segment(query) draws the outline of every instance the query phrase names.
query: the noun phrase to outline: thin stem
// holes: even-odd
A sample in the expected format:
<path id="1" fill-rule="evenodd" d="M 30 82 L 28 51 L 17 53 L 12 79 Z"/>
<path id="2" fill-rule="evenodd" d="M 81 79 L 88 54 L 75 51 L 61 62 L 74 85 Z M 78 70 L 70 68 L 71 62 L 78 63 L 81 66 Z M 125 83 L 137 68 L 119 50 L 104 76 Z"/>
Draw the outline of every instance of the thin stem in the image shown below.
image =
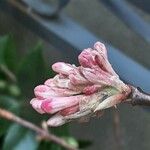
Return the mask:
<path id="1" fill-rule="evenodd" d="M 1 117 L 8 120 L 15 122 L 21 125 L 34 131 L 39 135 L 43 137 L 43 139 L 50 140 L 48 141 L 53 141 L 55 143 L 60 145 L 68 150 L 76 150 L 78 149 L 74 148 L 68 144 L 67 145 L 66 141 L 61 138 L 58 137 L 50 133 L 49 133 L 45 130 L 39 127 L 34 124 L 23 119 L 8 111 L 4 109 L 0 108 L 0 117 Z"/>
<path id="2" fill-rule="evenodd" d="M 127 101 L 133 105 L 133 106 L 138 105 L 150 106 L 150 94 L 146 93 L 141 89 L 139 88 L 140 87 L 136 88 L 132 86 L 131 87 L 132 91 L 130 97 L 129 95 L 130 100 Z"/>

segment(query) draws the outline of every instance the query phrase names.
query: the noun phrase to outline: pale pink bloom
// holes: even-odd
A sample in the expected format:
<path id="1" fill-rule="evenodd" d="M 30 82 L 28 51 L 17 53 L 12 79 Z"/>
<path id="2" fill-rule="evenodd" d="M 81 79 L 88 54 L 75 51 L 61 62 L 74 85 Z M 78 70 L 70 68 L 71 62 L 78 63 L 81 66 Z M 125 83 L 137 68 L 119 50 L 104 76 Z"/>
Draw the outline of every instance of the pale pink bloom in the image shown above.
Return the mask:
<path id="1" fill-rule="evenodd" d="M 59 62 L 52 65 L 52 69 L 58 74 L 53 78 L 49 79 L 42 85 L 37 86 L 34 90 L 35 96 L 30 102 L 33 108 L 38 112 L 42 114 L 44 113 L 55 114 L 47 121 L 48 125 L 53 126 L 59 126 L 63 124 L 72 120 L 77 120 L 84 121 L 89 119 L 89 117 L 95 116 L 99 114 L 102 114 L 101 111 L 107 108 L 115 106 L 123 100 L 127 98 L 131 91 L 130 87 L 122 82 L 119 77 L 113 69 L 111 65 L 108 60 L 107 51 L 105 45 L 99 42 L 96 42 L 93 48 L 84 49 L 78 57 L 79 62 L 80 66 L 76 67 L 75 65 L 68 64 L 63 62 Z"/>

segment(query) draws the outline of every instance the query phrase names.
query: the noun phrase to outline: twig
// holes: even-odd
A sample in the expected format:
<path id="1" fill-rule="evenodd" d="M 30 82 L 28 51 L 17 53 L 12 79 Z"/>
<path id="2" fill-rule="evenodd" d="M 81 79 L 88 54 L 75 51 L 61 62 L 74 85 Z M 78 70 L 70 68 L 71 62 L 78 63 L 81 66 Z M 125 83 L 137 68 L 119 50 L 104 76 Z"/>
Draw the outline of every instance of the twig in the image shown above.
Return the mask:
<path id="1" fill-rule="evenodd" d="M 124 143 L 121 130 L 120 119 L 118 111 L 115 109 L 113 113 L 113 120 L 114 128 L 114 132 L 116 143 L 116 150 L 120 150 L 123 149 L 123 141 Z"/>
<path id="2" fill-rule="evenodd" d="M 132 104 L 133 106 L 138 105 L 150 106 L 150 94 L 146 93 L 141 89 L 139 88 L 140 87 L 136 88 L 132 86 L 131 87 L 132 91 L 130 97 L 129 95 L 129 99 L 125 101 Z"/>
<path id="3" fill-rule="evenodd" d="M 1 117 L 8 120 L 15 122 L 21 125 L 34 131 L 45 139 L 50 141 L 54 141 L 53 142 L 60 145 L 68 150 L 76 150 L 78 149 L 74 148 L 68 144 L 67 145 L 66 141 L 61 138 L 58 137 L 50 133 L 49 133 L 45 130 L 35 125 L 34 124 L 23 119 L 8 111 L 4 109 L 0 108 L 0 117 Z"/>

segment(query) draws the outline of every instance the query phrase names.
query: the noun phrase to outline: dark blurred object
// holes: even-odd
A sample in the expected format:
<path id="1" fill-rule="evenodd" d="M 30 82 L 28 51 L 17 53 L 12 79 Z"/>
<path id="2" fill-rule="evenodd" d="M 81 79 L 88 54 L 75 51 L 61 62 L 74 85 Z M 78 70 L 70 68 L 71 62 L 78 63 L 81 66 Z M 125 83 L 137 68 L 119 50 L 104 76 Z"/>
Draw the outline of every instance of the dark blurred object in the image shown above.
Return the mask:
<path id="1" fill-rule="evenodd" d="M 55 4 L 54 2 L 55 5 L 52 7 L 50 4 L 52 3 L 45 2 L 42 0 L 22 0 L 22 2 L 24 2 L 30 9 L 34 11 L 41 16 L 47 18 L 57 18 L 62 9 L 68 4 L 70 0 L 55 0 Z"/>
<path id="2" fill-rule="evenodd" d="M 150 13 L 150 0 L 126 0 L 131 3 L 137 7 L 141 9 L 147 13 Z"/>
<path id="3" fill-rule="evenodd" d="M 128 26 L 135 32 L 141 36 L 142 37 L 148 42 L 150 42 L 150 26 L 146 21 L 145 23 L 144 19 L 139 16 L 137 12 L 135 12 L 131 6 L 124 0 L 101 0 L 99 1 L 104 3 L 103 4 L 107 7 L 118 17 Z M 136 3 L 136 7 L 137 6 L 141 8 L 148 10 L 150 9 L 150 2 L 143 0 L 140 2 L 142 3 L 142 5 L 139 3 Z M 131 4 L 135 4 L 135 0 L 131 2 L 133 3 Z M 137 0 L 139 2 L 141 1 Z"/>

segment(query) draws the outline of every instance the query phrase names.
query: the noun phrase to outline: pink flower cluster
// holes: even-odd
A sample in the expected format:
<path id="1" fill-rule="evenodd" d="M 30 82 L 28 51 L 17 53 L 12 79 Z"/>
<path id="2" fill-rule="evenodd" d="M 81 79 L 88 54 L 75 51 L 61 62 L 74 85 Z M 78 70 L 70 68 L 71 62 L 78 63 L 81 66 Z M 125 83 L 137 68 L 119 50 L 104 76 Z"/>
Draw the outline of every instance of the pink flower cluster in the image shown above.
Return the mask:
<path id="1" fill-rule="evenodd" d="M 48 125 L 53 126 L 59 126 L 63 124 L 72 120 L 85 120 L 90 117 L 96 115 L 103 110 L 110 107 L 115 106 L 127 97 L 131 91 L 129 87 L 120 80 L 118 75 L 116 74 L 108 60 L 106 47 L 101 42 L 96 42 L 93 48 L 84 49 L 78 57 L 79 62 L 81 66 L 77 66 L 61 62 L 55 63 L 51 68 L 58 74 L 53 78 L 48 79 L 43 85 L 35 86 L 34 92 L 36 98 L 33 98 L 30 103 L 35 110 L 41 114 L 45 113 L 52 114 L 56 114 L 47 121 Z"/>

